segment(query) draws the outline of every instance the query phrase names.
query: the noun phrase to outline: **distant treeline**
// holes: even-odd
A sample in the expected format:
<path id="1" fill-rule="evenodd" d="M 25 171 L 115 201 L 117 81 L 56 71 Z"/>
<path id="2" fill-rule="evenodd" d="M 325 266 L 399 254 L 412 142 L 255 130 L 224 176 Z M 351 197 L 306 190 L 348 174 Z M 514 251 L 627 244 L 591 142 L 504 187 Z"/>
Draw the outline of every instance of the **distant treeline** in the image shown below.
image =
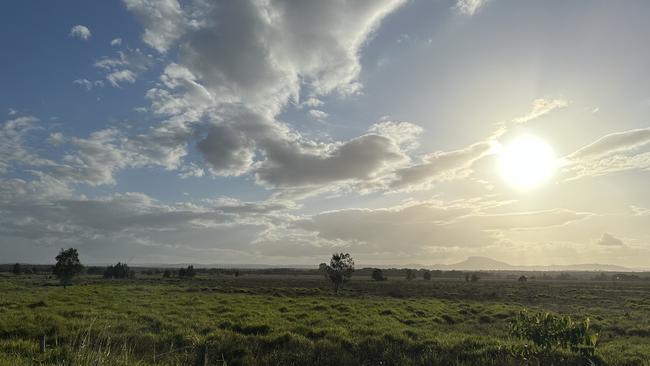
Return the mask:
<path id="1" fill-rule="evenodd" d="M 393 278 L 405 278 L 408 270 L 412 271 L 415 275 L 415 279 L 422 279 L 428 271 L 432 279 L 465 279 L 466 275 L 478 273 L 482 280 L 516 280 L 522 276 L 526 276 L 528 280 L 584 280 L 607 281 L 625 281 L 650 280 L 650 273 L 646 272 L 633 273 L 601 272 L 580 271 L 572 272 L 514 271 L 477 271 L 410 269 L 406 268 L 382 268 L 381 273 L 389 280 Z M 192 268 L 196 275 L 219 275 L 228 276 L 261 275 L 303 276 L 307 275 L 320 276 L 324 274 L 318 268 L 244 268 L 240 269 L 234 268 Z M 36 265 L 20 263 L 18 268 L 14 262 L 0 265 L 0 272 L 15 273 L 17 268 L 20 274 L 52 274 L 53 265 Z M 177 277 L 180 273 L 182 278 L 186 267 L 128 267 L 129 277 L 136 275 L 163 275 L 166 271 L 170 276 Z M 113 266 L 86 266 L 84 272 L 89 275 L 107 276 Z M 355 269 L 354 278 L 365 277 L 370 279 L 375 268 L 368 268 Z M 117 274 L 109 277 L 122 277 Z"/>

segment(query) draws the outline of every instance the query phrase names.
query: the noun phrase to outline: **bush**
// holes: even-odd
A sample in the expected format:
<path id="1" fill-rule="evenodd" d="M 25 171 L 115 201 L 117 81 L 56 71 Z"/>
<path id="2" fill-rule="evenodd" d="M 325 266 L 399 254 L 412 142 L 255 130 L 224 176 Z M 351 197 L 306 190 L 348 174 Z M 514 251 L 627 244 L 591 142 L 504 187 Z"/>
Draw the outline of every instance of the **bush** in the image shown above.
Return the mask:
<path id="1" fill-rule="evenodd" d="M 133 277 L 133 272 L 131 272 L 127 264 L 123 264 L 118 262 L 116 265 L 112 265 L 106 268 L 104 272 L 103 277 L 109 279 L 113 278 L 118 279 L 122 279 L 129 278 Z"/>
<path id="2" fill-rule="evenodd" d="M 383 281 L 387 280 L 386 276 L 385 278 L 381 269 L 374 269 L 371 275 L 371 278 L 376 281 Z"/>
<path id="3" fill-rule="evenodd" d="M 81 273 L 84 268 L 79 259 L 77 250 L 73 248 L 65 250 L 62 249 L 56 257 L 56 263 L 53 269 L 54 274 L 61 282 L 65 288 L 71 281 L 73 277 Z"/>
<path id="4" fill-rule="evenodd" d="M 590 328 L 590 319 L 586 318 L 583 322 L 577 323 L 572 320 L 570 316 L 561 316 L 545 313 L 530 314 L 524 311 L 520 313 L 511 324 L 511 335 L 533 342 L 538 351 L 547 352 L 553 351 L 558 348 L 564 348 L 577 353 L 585 357 L 593 357 L 598 341 L 598 333 L 594 333 Z"/>
<path id="5" fill-rule="evenodd" d="M 354 270 L 354 261 L 349 253 L 334 253 L 331 258 L 330 264 L 325 266 L 325 276 L 332 283 L 335 294 L 338 294 L 339 288 L 350 279 Z"/>
<path id="6" fill-rule="evenodd" d="M 423 279 L 426 280 L 431 280 L 431 271 L 429 270 L 424 270 L 423 275 Z"/>
<path id="7" fill-rule="evenodd" d="M 191 278 L 195 277 L 196 273 L 194 268 L 193 265 L 191 265 L 186 268 L 181 268 L 178 273 L 179 277 L 182 278 Z"/>
<path id="8" fill-rule="evenodd" d="M 412 280 L 416 278 L 416 272 L 414 270 L 410 269 L 406 269 L 405 275 L 407 280 Z"/>

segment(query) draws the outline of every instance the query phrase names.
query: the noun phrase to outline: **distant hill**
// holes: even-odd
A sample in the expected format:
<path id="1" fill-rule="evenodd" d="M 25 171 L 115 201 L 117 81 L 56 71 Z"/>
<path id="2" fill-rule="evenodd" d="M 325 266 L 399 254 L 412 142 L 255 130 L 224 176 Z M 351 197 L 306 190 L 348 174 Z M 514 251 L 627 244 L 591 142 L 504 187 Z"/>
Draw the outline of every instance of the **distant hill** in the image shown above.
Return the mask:
<path id="1" fill-rule="evenodd" d="M 533 271 L 615 271 L 619 272 L 630 271 L 635 271 L 635 269 L 616 265 L 598 264 L 585 264 L 563 265 L 529 266 L 517 266 L 513 265 L 486 257 L 476 256 L 472 256 L 461 262 L 449 265 L 439 264 L 430 267 L 434 269 L 445 270 L 510 270 Z"/>

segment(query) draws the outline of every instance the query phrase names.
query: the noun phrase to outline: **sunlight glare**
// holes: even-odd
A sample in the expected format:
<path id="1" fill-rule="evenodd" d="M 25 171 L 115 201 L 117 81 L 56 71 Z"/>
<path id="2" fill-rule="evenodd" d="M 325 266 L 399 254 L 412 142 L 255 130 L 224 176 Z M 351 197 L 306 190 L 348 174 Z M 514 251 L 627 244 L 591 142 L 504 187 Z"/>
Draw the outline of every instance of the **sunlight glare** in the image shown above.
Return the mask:
<path id="1" fill-rule="evenodd" d="M 501 148 L 499 152 L 499 166 L 501 175 L 506 183 L 518 189 L 524 190 L 532 188 L 537 186 L 548 180 L 555 172 L 557 164 L 557 159 L 551 147 L 542 139 L 532 136 L 521 136 Z"/>

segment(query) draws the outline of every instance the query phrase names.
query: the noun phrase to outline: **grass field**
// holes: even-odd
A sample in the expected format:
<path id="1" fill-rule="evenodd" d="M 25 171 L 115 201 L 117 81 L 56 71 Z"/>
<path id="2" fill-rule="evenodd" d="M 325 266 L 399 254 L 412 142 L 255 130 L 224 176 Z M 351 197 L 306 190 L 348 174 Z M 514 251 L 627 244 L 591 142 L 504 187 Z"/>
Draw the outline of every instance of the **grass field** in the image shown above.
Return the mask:
<path id="1" fill-rule="evenodd" d="M 615 282 L 607 281 L 531 281 L 524 283 L 508 280 L 489 280 L 470 283 L 456 280 L 410 281 L 393 278 L 383 282 L 374 282 L 366 277 L 354 277 L 337 297 L 321 276 L 246 275 L 241 277 L 201 275 L 191 280 L 142 276 L 133 280 L 106 280 L 93 276 L 82 277 L 66 289 L 44 276 L 0 276 L 0 365 L 191 365 L 206 349 L 208 365 L 524 365 L 585 365 L 587 360 L 565 349 L 531 353 L 529 344 L 510 335 L 509 326 L 514 316 L 523 309 L 568 314 L 578 320 L 590 317 L 593 326 L 601 335 L 593 363 L 611 365 L 650 365 L 650 281 Z M 44 334 L 46 343 L 45 353 L 39 351 L 39 339 Z"/>

